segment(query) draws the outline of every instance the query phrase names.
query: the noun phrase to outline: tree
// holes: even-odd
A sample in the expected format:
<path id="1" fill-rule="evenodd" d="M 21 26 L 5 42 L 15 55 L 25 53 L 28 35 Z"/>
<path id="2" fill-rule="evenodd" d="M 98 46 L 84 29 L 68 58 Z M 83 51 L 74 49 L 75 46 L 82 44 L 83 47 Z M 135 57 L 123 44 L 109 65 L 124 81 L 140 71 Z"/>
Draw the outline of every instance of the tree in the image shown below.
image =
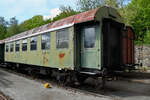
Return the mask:
<path id="1" fill-rule="evenodd" d="M 52 22 L 53 22 L 64 18 L 80 13 L 74 10 L 69 6 L 68 7 L 62 6 L 60 7 L 61 13 L 60 14 L 53 18 Z"/>
<path id="2" fill-rule="evenodd" d="M 78 0 L 77 3 L 79 11 L 85 11 L 93 9 L 101 6 L 104 5 L 104 1 L 102 0 Z"/>
<path id="3" fill-rule="evenodd" d="M 149 39 L 146 39 L 147 38 L 150 36 L 149 34 L 150 34 L 149 30 L 150 32 L 150 1 L 148 0 L 132 0 L 132 1 L 129 5 L 130 8 L 133 9 L 134 13 L 133 14 L 135 15 L 132 15 L 130 22 L 134 29 L 136 34 L 136 40 L 140 39 L 139 38 L 139 37 L 144 35 L 145 37 L 146 41 L 145 39 L 144 41 L 145 43 L 149 43 L 150 41 Z"/>
<path id="4" fill-rule="evenodd" d="M 4 39 L 7 32 L 7 27 L 8 23 L 9 22 L 5 21 L 4 17 L 0 17 L 0 40 Z"/>
<path id="5" fill-rule="evenodd" d="M 19 28 L 18 21 L 15 17 L 11 17 L 13 18 L 10 18 L 9 24 L 8 31 L 6 35 L 6 37 L 8 37 L 16 34 L 20 32 Z"/>
<path id="6" fill-rule="evenodd" d="M 79 0 L 77 1 L 78 7 L 78 9 L 82 11 L 85 11 L 93 9 L 98 7 L 105 6 L 110 6 L 117 9 L 117 10 L 123 8 L 125 8 L 126 3 L 127 3 L 132 0 Z"/>
<path id="7" fill-rule="evenodd" d="M 38 27 L 42 25 L 50 23 L 61 19 L 66 17 L 79 13 L 77 12 L 70 7 L 69 6 L 67 7 L 62 6 L 61 8 L 60 8 L 62 12 L 58 15 L 52 19 L 45 20 L 44 21 L 43 16 L 39 15 L 34 16 L 31 18 L 27 20 L 26 20 L 19 25 L 18 25 L 16 21 L 16 24 L 11 25 L 13 24 L 10 25 L 13 26 L 9 28 L 9 32 L 8 36 L 12 35 L 13 32 L 15 35 L 17 33 L 26 31 L 32 29 L 36 27 Z M 19 28 L 19 32 L 18 30 L 17 32 L 15 31 L 12 32 L 12 28 L 14 30 L 17 28 L 17 24 Z M 15 21 L 12 22 L 15 23 Z M 9 22 L 11 23 L 11 21 Z"/>
<path id="8" fill-rule="evenodd" d="M 43 17 L 44 16 L 39 15 L 35 15 L 37 16 L 34 16 L 31 18 L 27 20 L 26 20 L 19 25 L 20 29 L 21 32 L 26 31 L 32 29 L 36 27 L 38 27 L 46 23 L 44 22 Z"/>
<path id="9" fill-rule="evenodd" d="M 117 9 L 119 8 L 119 2 L 116 0 L 104 0 L 104 5 L 110 6 Z"/>
<path id="10" fill-rule="evenodd" d="M 78 6 L 77 6 L 80 12 L 81 11 L 85 11 L 93 9 L 98 7 L 105 6 L 110 6 L 116 9 L 117 9 L 118 13 L 119 12 L 123 19 L 126 24 L 127 22 L 128 26 L 130 23 L 130 19 L 132 18 L 130 18 L 132 15 L 133 10 L 131 8 L 131 11 L 129 6 L 128 8 L 128 3 L 132 0 L 78 0 L 77 2 Z"/>

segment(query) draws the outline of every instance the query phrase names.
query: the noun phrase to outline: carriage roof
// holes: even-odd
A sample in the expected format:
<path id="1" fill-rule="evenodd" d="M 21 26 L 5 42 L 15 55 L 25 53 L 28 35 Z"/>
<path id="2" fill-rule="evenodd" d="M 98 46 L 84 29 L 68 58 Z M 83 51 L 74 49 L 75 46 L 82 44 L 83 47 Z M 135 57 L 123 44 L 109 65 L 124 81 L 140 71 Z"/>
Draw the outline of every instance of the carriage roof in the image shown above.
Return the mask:
<path id="1" fill-rule="evenodd" d="M 109 18 L 109 15 L 114 16 L 115 16 L 117 21 L 121 22 L 121 18 L 119 14 L 118 15 L 117 11 L 110 7 L 109 7 L 103 6 L 105 7 L 98 8 L 91 10 L 75 15 L 59 20 L 52 23 L 51 23 L 44 25 L 41 26 L 27 31 L 21 33 L 5 39 L 4 40 L 0 40 L 0 44 L 7 42 L 9 42 L 25 38 L 33 36 L 44 33 L 57 30 L 60 29 L 61 29 L 73 26 L 75 24 L 77 24 L 90 21 L 95 20 L 99 20 L 103 17 Z"/>

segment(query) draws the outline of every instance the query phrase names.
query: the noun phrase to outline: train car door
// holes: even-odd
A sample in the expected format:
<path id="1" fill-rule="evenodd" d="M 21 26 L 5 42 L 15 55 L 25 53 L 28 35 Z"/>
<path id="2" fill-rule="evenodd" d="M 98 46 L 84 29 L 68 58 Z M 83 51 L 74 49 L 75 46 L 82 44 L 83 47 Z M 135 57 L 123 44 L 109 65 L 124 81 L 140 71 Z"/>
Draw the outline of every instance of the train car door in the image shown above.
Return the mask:
<path id="1" fill-rule="evenodd" d="M 132 28 L 128 26 L 126 26 L 127 31 L 126 32 L 123 38 L 123 61 L 125 65 L 130 64 L 134 64 L 135 63 L 134 60 L 134 40 L 135 36 L 134 38 L 134 32 Z"/>
<path id="2" fill-rule="evenodd" d="M 83 28 L 81 34 L 81 52 L 80 50 L 81 54 L 81 68 L 87 68 L 96 69 L 100 69 L 100 37 L 98 25 L 96 26 L 92 25 L 94 26 L 88 26 Z"/>
<path id="3" fill-rule="evenodd" d="M 123 67 L 121 67 L 123 64 L 123 58 L 122 60 L 123 55 L 122 50 L 123 52 L 122 47 L 122 29 L 123 25 L 119 23 L 115 22 L 111 20 L 106 19 L 105 21 L 104 19 L 103 26 L 103 66 L 111 70 L 119 70 Z"/>
<path id="4" fill-rule="evenodd" d="M 4 50 L 5 46 L 4 48 L 5 44 L 0 44 L 0 63 L 4 61 L 4 54 L 5 48 Z"/>

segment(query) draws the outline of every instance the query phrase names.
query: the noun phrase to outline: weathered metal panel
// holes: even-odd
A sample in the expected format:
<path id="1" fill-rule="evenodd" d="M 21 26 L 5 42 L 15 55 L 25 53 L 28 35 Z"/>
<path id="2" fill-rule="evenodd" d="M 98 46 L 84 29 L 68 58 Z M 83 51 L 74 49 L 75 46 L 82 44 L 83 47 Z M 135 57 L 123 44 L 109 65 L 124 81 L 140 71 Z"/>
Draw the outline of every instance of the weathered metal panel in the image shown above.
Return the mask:
<path id="1" fill-rule="evenodd" d="M 125 35 L 126 35 L 123 39 L 123 52 L 124 64 L 134 64 L 135 63 L 134 60 L 134 33 L 131 27 L 127 27 L 127 31 Z"/>
<path id="2" fill-rule="evenodd" d="M 75 24 L 85 22 L 87 22 L 95 19 L 96 14 L 99 9 L 100 8 L 98 8 L 88 11 L 75 15 L 74 22 Z"/>
<path id="3" fill-rule="evenodd" d="M 128 38 L 128 63 L 130 64 L 134 64 L 134 33 L 131 27 L 127 27 L 128 32 L 127 30 Z"/>
<path id="4" fill-rule="evenodd" d="M 69 40 L 70 38 L 69 44 L 69 48 L 67 49 L 57 49 L 56 46 L 56 31 L 49 33 L 51 34 L 51 38 L 50 40 L 51 46 L 49 50 L 41 50 L 41 35 L 38 35 L 37 50 L 33 51 L 30 50 L 30 38 L 28 38 L 27 44 L 27 51 L 22 51 L 22 40 L 20 40 L 20 52 L 10 52 L 6 53 L 5 51 L 6 57 L 5 55 L 5 60 L 10 62 L 14 62 L 26 64 L 37 65 L 48 67 L 56 68 L 67 69 L 73 70 L 74 68 L 74 44 L 73 37 L 74 33 L 74 29 L 75 28 L 71 27 L 69 29 Z M 15 41 L 14 43 L 14 51 L 15 49 Z"/>
<path id="5" fill-rule="evenodd" d="M 99 8 L 97 12 L 96 11 L 95 20 L 100 21 L 101 21 L 105 18 L 107 18 L 111 19 L 120 23 L 123 23 L 123 20 L 119 13 L 118 14 L 117 10 L 111 7 L 104 6 L 104 7 Z"/>
<path id="6" fill-rule="evenodd" d="M 127 49 L 128 51 L 127 43 L 128 45 L 127 40 L 127 35 L 125 33 L 125 36 L 123 38 L 123 60 L 124 64 L 127 64 L 128 61 L 127 60 L 128 56 L 127 58 Z"/>
<path id="7" fill-rule="evenodd" d="M 95 31 L 95 46 L 92 48 L 85 48 L 84 45 L 84 35 L 82 32 L 81 39 L 81 67 L 84 68 L 96 69 L 100 70 L 101 68 L 101 56 L 100 58 L 101 54 L 101 35 L 100 30 L 99 26 L 100 28 L 99 24 L 95 26 L 94 25 Z"/>
<path id="8" fill-rule="evenodd" d="M 4 60 L 7 61 L 9 60 L 9 49 L 8 50 L 8 52 L 4 51 L 6 52 L 4 52 L 5 56 Z M 8 43 L 8 49 L 9 47 L 10 47 Z M 6 46 L 5 44 L 5 48 L 6 50 Z"/>

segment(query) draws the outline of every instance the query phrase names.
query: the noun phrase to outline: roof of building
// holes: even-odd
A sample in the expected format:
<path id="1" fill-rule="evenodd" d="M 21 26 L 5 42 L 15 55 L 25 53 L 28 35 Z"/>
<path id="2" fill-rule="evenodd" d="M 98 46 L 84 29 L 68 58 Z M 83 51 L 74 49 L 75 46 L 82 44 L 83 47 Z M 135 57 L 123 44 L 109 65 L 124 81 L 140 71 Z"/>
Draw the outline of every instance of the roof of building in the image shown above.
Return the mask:
<path id="1" fill-rule="evenodd" d="M 39 34 L 42 34 L 43 33 L 52 31 L 68 27 L 73 26 L 75 24 L 76 24 L 80 23 L 94 20 L 96 13 L 98 10 L 98 8 L 88 11 L 75 15 L 59 20 L 55 22 L 51 23 L 35 28 L 21 33 L 5 39 L 4 40 L 0 40 L 0 44 L 5 43 L 3 42 L 8 42 L 17 40 L 25 38 Z"/>

